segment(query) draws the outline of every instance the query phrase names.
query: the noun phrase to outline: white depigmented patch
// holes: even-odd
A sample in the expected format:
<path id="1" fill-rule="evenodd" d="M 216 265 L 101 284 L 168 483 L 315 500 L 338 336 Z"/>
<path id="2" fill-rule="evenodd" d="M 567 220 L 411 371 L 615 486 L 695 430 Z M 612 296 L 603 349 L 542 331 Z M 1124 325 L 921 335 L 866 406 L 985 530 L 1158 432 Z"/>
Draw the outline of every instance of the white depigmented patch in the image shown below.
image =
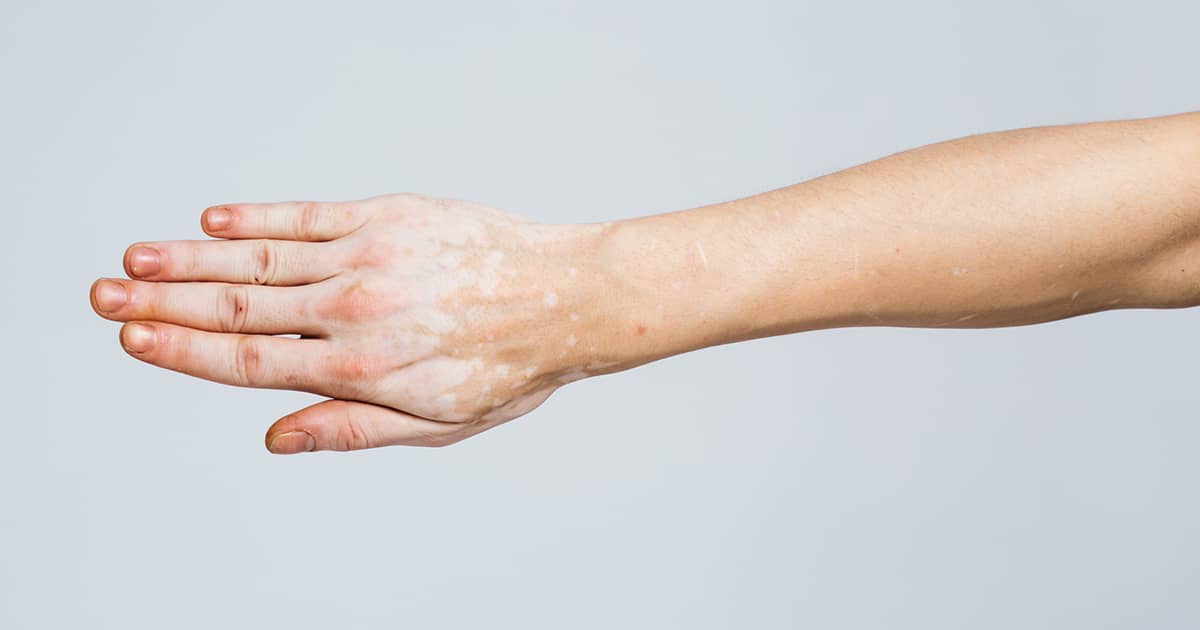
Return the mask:
<path id="1" fill-rule="evenodd" d="M 573 278 L 577 277 L 578 273 L 578 272 L 577 268 L 573 267 L 569 267 L 567 271 L 569 276 L 569 277 Z"/>
<path id="2" fill-rule="evenodd" d="M 409 313 L 413 320 L 422 325 L 431 332 L 440 335 L 449 333 L 455 329 L 457 322 L 452 316 L 434 307 L 426 306 L 424 307 L 411 309 Z"/>
<path id="3" fill-rule="evenodd" d="M 544 296 L 544 301 L 547 307 L 552 307 L 557 304 L 558 300 L 557 296 L 555 292 L 551 290 L 546 290 Z"/>
<path id="4" fill-rule="evenodd" d="M 438 255 L 437 260 L 438 264 L 444 268 L 451 270 L 455 269 L 461 264 L 463 257 L 463 253 L 459 250 L 448 250 L 450 251 L 445 251 Z"/>
<path id="5" fill-rule="evenodd" d="M 677 290 L 681 288 L 682 286 L 682 282 L 678 281 L 673 281 L 671 284 L 671 288 Z"/>
<path id="6" fill-rule="evenodd" d="M 431 404 L 431 409 L 435 415 L 448 416 L 454 412 L 457 402 L 457 396 L 452 393 L 445 393 L 436 397 Z"/>
<path id="7" fill-rule="evenodd" d="M 702 265 L 705 270 L 708 270 L 709 266 L 709 262 L 704 249 L 702 245 L 699 241 L 695 241 L 695 245 Z"/>
<path id="8" fill-rule="evenodd" d="M 531 378 L 535 374 L 536 370 L 536 366 L 530 366 L 525 368 L 523 372 L 526 378 Z"/>
<path id="9" fill-rule="evenodd" d="M 482 295 L 486 297 L 495 297 L 496 291 L 500 283 L 501 278 L 499 270 L 500 264 L 505 254 L 501 251 L 497 250 L 489 253 L 485 258 L 483 262 L 483 266 L 478 275 L 478 287 Z"/>
<path id="10" fill-rule="evenodd" d="M 570 313 L 569 317 L 571 321 L 577 321 L 580 319 L 580 315 L 577 313 L 572 312 L 574 313 Z"/>
<path id="11" fill-rule="evenodd" d="M 963 267 L 955 267 L 951 269 L 951 273 L 956 277 L 960 277 L 964 275 L 968 272 L 968 269 Z"/>
<path id="12" fill-rule="evenodd" d="M 773 209 L 772 213 L 773 217 L 776 222 L 781 222 L 782 220 L 782 216 L 781 212 L 777 209 Z"/>
<path id="13" fill-rule="evenodd" d="M 977 317 L 979 315 L 977 314 L 968 314 L 968 315 L 958 318 L 957 322 L 963 322 L 968 321 Z"/>
<path id="14" fill-rule="evenodd" d="M 573 335 L 569 335 L 566 341 L 567 345 L 572 347 L 576 345 L 577 344 L 577 340 L 575 336 Z"/>
<path id="15" fill-rule="evenodd" d="M 504 377 L 508 376 L 510 369 L 508 365 L 501 364 L 495 366 L 494 371 L 498 376 Z"/>
<path id="16" fill-rule="evenodd" d="M 457 399 L 453 391 L 468 381 L 473 374 L 483 367 L 483 361 L 477 357 L 468 361 L 447 357 L 434 357 L 421 363 L 419 369 L 415 369 L 400 387 L 403 395 L 417 399 L 432 396 L 429 408 L 422 410 L 422 413 L 430 413 L 442 418 L 448 418 L 450 413 L 456 411 L 455 406 Z"/>
<path id="17" fill-rule="evenodd" d="M 1080 291 L 1076 290 L 1078 291 L 1074 291 L 1071 297 L 1071 301 L 1073 302 L 1077 300 L 1078 296 L 1080 295 Z"/>

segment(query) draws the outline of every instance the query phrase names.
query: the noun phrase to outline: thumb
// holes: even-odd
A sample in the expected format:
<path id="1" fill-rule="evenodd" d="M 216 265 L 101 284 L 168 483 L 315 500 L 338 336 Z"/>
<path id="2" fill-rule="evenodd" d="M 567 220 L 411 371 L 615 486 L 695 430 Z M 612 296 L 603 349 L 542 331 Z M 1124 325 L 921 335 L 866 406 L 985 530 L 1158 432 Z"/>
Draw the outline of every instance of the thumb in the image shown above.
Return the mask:
<path id="1" fill-rule="evenodd" d="M 470 425 L 431 420 L 415 416 L 390 408 L 367 403 L 339 400 L 329 400 L 305 408 L 280 419 L 269 428 L 265 439 L 268 451 L 277 454 L 287 454 L 323 450 L 350 451 L 391 445 L 444 446 L 458 441 L 471 434 Z"/>

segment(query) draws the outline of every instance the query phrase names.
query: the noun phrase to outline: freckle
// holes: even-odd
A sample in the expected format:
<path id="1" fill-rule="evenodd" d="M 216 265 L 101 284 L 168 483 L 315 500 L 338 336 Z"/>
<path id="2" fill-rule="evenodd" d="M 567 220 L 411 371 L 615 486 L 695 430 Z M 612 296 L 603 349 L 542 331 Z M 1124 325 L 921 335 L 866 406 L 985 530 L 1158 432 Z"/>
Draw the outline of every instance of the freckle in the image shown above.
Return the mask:
<path id="1" fill-rule="evenodd" d="M 577 313 L 570 313 L 569 317 L 571 321 L 577 321 L 580 319 L 580 315 Z"/>
<path id="2" fill-rule="evenodd" d="M 895 248 L 895 253 L 900 253 L 901 251 L 901 249 L 899 248 Z"/>
<path id="3" fill-rule="evenodd" d="M 647 327 L 639 323 L 636 327 L 636 334 L 640 336 L 645 334 L 647 330 Z"/>
<path id="4" fill-rule="evenodd" d="M 557 303 L 557 296 L 555 292 L 547 290 L 544 296 L 544 300 L 545 304 L 549 307 L 554 307 Z"/>
<path id="5" fill-rule="evenodd" d="M 566 342 L 568 346 L 572 346 L 572 347 L 576 345 L 577 341 L 576 337 L 574 335 L 570 335 L 567 339 Z"/>

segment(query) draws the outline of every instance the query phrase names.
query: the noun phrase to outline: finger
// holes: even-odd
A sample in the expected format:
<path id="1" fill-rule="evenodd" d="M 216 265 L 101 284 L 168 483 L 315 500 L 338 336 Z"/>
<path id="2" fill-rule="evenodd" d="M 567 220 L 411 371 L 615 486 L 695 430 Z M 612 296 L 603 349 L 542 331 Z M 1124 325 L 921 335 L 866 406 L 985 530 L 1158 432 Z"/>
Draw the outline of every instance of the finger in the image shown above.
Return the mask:
<path id="1" fill-rule="evenodd" d="M 333 396 L 340 395 L 339 391 L 330 391 L 332 381 L 319 379 L 316 368 L 328 354 L 326 341 L 315 339 L 295 339 L 262 335 L 225 334 L 201 331 L 165 323 L 139 321 L 125 324 L 120 333 L 121 343 L 129 354 L 150 364 L 220 383 L 249 387 L 298 390 Z"/>
<path id="2" fill-rule="evenodd" d="M 350 233 L 362 226 L 368 218 L 366 202 L 282 202 L 263 204 L 225 204 L 206 209 L 202 216 L 202 227 L 207 234 L 220 238 L 265 238 L 304 241 L 325 241 L 337 239 Z"/>
<path id="3" fill-rule="evenodd" d="M 335 275 L 341 269 L 337 250 L 323 244 L 263 239 L 238 241 L 171 241 L 135 244 L 128 249 L 124 258 L 125 269 L 130 278 L 157 281 L 207 281 L 246 284 L 290 286 L 319 282 Z"/>
<path id="4" fill-rule="evenodd" d="M 116 279 L 101 279 L 94 283 L 91 292 L 92 305 L 98 314 L 113 321 L 151 320 L 176 324 L 186 327 L 217 332 L 318 335 L 324 332 L 316 318 L 310 316 L 309 305 L 313 300 L 311 289 L 304 287 L 278 287 L 215 283 L 170 283 L 146 282 Z"/>
<path id="5" fill-rule="evenodd" d="M 415 416 L 389 408 L 366 403 L 340 400 L 328 400 L 306 408 L 280 419 L 271 426 L 266 435 L 266 444 L 269 451 L 278 455 L 320 450 L 350 451 L 391 445 L 442 446 L 449 445 L 473 434 L 473 425 L 435 421 Z"/>

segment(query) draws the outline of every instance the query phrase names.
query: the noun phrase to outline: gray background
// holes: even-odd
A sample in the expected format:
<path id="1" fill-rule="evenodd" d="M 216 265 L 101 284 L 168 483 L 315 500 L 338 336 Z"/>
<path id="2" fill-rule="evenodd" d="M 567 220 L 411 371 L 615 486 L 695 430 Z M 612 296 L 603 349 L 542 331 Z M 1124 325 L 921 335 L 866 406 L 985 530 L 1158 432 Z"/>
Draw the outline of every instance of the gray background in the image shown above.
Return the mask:
<path id="1" fill-rule="evenodd" d="M 320 627 L 1189 628 L 1200 626 L 1195 312 L 1117 312 L 1029 328 L 988 331 L 846 330 L 819 332 L 712 349 L 568 387 L 530 416 L 445 450 L 399 449 L 285 458 L 267 455 L 261 438 L 270 421 L 313 400 L 302 394 L 231 389 L 152 368 L 122 354 L 114 325 L 91 314 L 86 293 L 95 276 L 121 274 L 120 253 L 133 240 L 199 237 L 198 211 L 223 201 L 355 198 L 393 191 L 417 191 L 482 201 L 551 222 L 594 221 L 690 207 L 781 186 L 913 145 L 992 129 L 1183 111 L 1200 104 L 1194 2 L 999 1 L 995 2 L 522 3 L 220 3 L 4 3 L 0 16 L 0 211 L 3 221 L 0 386 L 0 628 Z"/>

